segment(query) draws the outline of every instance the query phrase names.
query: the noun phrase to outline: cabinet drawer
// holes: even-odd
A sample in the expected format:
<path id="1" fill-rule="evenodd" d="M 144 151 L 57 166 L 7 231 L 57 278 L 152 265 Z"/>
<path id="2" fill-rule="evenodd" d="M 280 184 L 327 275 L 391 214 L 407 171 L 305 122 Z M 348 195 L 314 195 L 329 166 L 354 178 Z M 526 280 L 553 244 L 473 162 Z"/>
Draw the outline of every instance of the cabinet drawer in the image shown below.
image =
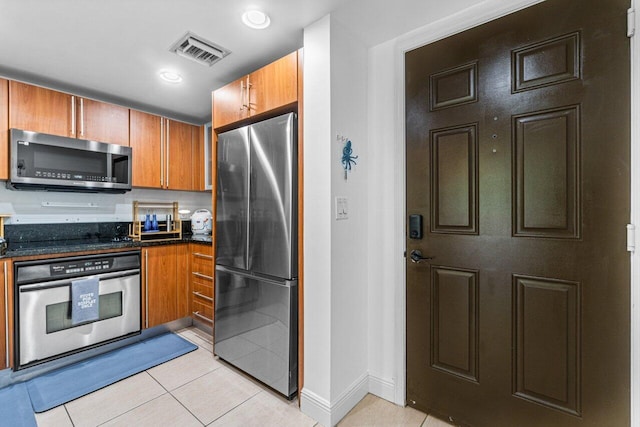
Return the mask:
<path id="1" fill-rule="evenodd" d="M 197 273 L 203 274 L 207 276 L 212 277 L 213 269 L 213 260 L 211 255 L 205 253 L 199 252 L 193 252 L 191 260 L 192 264 L 191 268 L 192 272 Z"/>
<path id="2" fill-rule="evenodd" d="M 194 297 L 199 297 L 205 300 L 212 302 L 213 298 L 213 286 L 200 283 L 194 283 L 192 289 Z"/>
<path id="3" fill-rule="evenodd" d="M 192 302 L 192 308 L 193 314 L 192 312 L 193 317 L 206 322 L 213 323 L 213 308 L 211 303 L 205 303 L 195 298 Z"/>

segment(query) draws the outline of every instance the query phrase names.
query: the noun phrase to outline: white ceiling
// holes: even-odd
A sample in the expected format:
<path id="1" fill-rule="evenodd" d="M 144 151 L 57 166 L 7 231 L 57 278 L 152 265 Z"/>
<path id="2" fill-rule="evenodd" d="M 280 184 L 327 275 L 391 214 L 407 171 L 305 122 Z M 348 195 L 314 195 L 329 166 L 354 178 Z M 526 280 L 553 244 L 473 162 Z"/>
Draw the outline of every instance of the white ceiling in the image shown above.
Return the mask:
<path id="1" fill-rule="evenodd" d="M 274 0 L 0 0 L 0 74 L 6 77 L 116 103 L 200 124 L 211 120 L 211 91 L 302 46 L 304 28 L 329 13 L 353 31 L 367 46 L 372 46 L 482 1 L 476 0 Z M 229 50 L 231 54 L 209 68 L 178 56 L 168 51 L 174 42 L 188 30 Z M 272 24 L 267 30 L 253 30 L 242 25 L 240 17 L 243 11 L 253 7 L 261 8 L 270 15 Z M 175 69 L 185 78 L 181 85 L 172 85 L 160 81 L 157 74 L 160 69 Z"/>

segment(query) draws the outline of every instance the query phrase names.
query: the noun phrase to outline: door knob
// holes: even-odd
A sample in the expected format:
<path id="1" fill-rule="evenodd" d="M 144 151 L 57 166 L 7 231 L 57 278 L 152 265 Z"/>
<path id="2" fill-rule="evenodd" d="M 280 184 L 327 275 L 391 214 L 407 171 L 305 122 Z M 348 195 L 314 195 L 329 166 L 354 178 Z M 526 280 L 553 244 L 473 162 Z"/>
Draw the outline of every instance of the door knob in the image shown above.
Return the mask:
<path id="1" fill-rule="evenodd" d="M 419 263 L 423 261 L 427 261 L 432 259 L 435 257 L 424 257 L 421 252 L 420 250 L 412 250 L 410 254 L 411 261 L 415 263 Z"/>

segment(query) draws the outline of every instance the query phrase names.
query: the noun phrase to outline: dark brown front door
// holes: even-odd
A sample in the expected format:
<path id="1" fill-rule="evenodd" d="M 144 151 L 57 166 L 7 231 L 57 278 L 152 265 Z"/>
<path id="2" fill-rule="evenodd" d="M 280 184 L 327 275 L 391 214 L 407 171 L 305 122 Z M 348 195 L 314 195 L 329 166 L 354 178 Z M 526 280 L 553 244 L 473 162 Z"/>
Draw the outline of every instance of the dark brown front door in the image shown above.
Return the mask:
<path id="1" fill-rule="evenodd" d="M 412 406 L 462 424 L 480 426 L 628 426 L 630 407 L 630 360 L 629 259 L 625 244 L 625 226 L 629 219 L 630 110 L 629 43 L 625 29 L 628 0 L 548 0 L 537 5 L 406 54 L 406 112 L 407 214 L 423 216 L 423 239 L 411 238 L 407 229 L 407 402 Z M 414 249 L 433 259 L 413 262 L 409 255 Z"/>

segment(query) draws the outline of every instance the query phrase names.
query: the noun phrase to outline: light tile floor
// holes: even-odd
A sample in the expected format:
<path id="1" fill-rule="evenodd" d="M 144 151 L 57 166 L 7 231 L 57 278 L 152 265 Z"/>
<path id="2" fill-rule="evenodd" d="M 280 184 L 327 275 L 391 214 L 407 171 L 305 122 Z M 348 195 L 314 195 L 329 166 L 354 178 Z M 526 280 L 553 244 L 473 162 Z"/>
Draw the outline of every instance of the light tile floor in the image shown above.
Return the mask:
<path id="1" fill-rule="evenodd" d="M 317 422 L 300 412 L 297 400 L 290 402 L 217 360 L 212 353 L 211 337 L 196 328 L 189 328 L 179 331 L 180 335 L 198 345 L 197 350 L 43 413 L 35 415 L 39 427 L 126 426 L 152 427 L 167 426 L 210 426 L 214 427 L 233 426 L 323 427 Z M 449 427 L 447 423 L 410 408 L 403 408 L 368 394 L 340 423 L 338 427 L 374 426 Z"/>

